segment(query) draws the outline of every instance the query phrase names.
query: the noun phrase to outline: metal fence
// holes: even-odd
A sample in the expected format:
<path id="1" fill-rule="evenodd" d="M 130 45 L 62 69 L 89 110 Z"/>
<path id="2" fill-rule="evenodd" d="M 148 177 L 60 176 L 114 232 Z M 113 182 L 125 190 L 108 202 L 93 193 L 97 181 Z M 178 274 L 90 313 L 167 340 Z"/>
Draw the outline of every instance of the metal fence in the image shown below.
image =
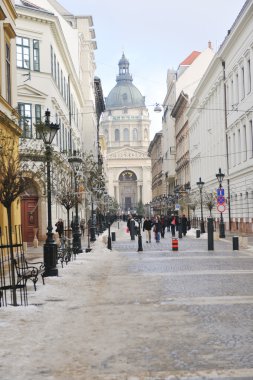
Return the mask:
<path id="1" fill-rule="evenodd" d="M 0 306 L 5 306 L 12 305 L 16 306 L 21 305 L 25 306 L 28 305 L 27 290 L 26 281 L 21 273 L 26 271 L 26 264 L 24 256 L 22 236 L 21 226 L 15 226 L 11 233 L 11 244 L 9 237 L 10 235 L 7 227 L 4 228 L 0 237 Z M 21 275 L 18 279 L 17 272 L 17 266 Z"/>

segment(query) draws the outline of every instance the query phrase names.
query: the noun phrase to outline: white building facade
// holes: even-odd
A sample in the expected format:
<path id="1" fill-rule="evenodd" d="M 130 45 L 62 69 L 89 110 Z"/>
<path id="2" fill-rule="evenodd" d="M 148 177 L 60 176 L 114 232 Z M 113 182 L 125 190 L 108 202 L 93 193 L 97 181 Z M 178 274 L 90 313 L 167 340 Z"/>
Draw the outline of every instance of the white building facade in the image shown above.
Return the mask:
<path id="1" fill-rule="evenodd" d="M 103 114 L 100 126 L 101 132 L 104 136 L 106 143 L 105 159 L 104 160 L 107 179 L 107 187 L 109 195 L 115 198 L 118 203 L 122 213 L 132 212 L 136 212 L 138 205 L 148 203 L 151 199 L 151 163 L 147 152 L 149 144 L 150 126 L 150 121 L 148 111 L 145 105 L 145 99 L 137 88 L 132 84 L 132 77 L 129 71 L 129 62 L 123 54 L 119 62 L 119 74 L 116 79 L 117 83 L 105 100 L 105 111 Z"/>
<path id="2" fill-rule="evenodd" d="M 191 183 L 194 187 L 200 175 L 205 184 L 206 190 L 210 192 L 216 190 L 218 186 L 216 175 L 220 167 L 225 176 L 222 184 L 225 189 L 226 209 L 223 214 L 226 224 L 226 228 L 235 231 L 248 233 L 253 231 L 253 128 L 252 124 L 253 116 L 253 90 L 252 86 L 253 70 L 253 21 L 252 17 L 253 1 L 247 0 L 244 5 L 196 91 L 188 113 L 190 130 Z M 217 210 L 214 216 L 219 217 Z"/>
<path id="3" fill-rule="evenodd" d="M 194 91 L 214 56 L 210 41 L 207 48 L 202 52 L 194 51 L 184 60 L 180 64 L 177 70 L 169 69 L 167 73 L 167 92 L 163 103 L 164 112 L 162 126 L 164 146 L 163 149 L 164 153 L 163 170 L 164 180 L 166 184 L 166 194 L 173 194 L 175 188 L 180 189 L 189 182 L 190 170 L 188 148 L 188 122 L 186 113 L 188 109 L 188 104 L 193 95 Z M 186 102 L 183 112 L 180 110 L 180 118 L 178 115 L 178 103 Z"/>
<path id="4" fill-rule="evenodd" d="M 18 95 L 17 106 L 20 116 L 20 125 L 23 130 L 21 142 L 21 151 L 25 157 L 31 150 L 42 153 L 43 143 L 36 132 L 35 124 L 44 121 L 45 112 L 48 108 L 51 113 L 51 122 L 59 124 L 60 128 L 53 142 L 54 149 L 63 164 L 60 170 L 62 174 L 68 165 L 68 157 L 74 151 L 92 153 L 96 158 L 98 153 L 97 128 L 97 119 L 95 107 L 94 82 L 94 73 L 95 69 L 94 52 L 96 45 L 93 24 L 91 16 L 73 16 L 55 0 L 37 0 L 36 4 L 20 0 L 16 0 L 16 11 L 18 15 L 16 34 Z M 27 195 L 22 198 L 22 223 L 28 236 L 24 236 L 24 241 L 30 241 L 32 227 L 37 227 L 39 231 L 39 238 L 44 238 L 47 225 L 45 188 L 43 181 L 34 184 L 34 188 Z M 55 223 L 61 216 L 66 222 L 66 211 L 54 198 L 52 213 Z M 33 224 L 29 227 L 29 220 L 26 216 L 34 213 Z M 53 169 L 52 175 L 56 177 L 57 169 Z M 30 166 L 35 165 L 31 155 Z"/>

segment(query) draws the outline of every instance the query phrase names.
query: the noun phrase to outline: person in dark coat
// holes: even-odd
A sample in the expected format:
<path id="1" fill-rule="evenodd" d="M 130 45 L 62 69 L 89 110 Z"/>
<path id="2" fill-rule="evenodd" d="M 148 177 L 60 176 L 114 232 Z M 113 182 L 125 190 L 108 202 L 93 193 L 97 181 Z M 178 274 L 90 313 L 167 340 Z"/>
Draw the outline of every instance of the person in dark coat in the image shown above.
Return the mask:
<path id="1" fill-rule="evenodd" d="M 146 243 L 151 243 L 151 237 L 152 221 L 151 222 L 150 218 L 146 217 L 143 224 L 143 231 L 146 231 Z"/>
<path id="2" fill-rule="evenodd" d="M 158 244 L 160 241 L 161 233 L 162 229 L 162 225 L 160 220 L 160 216 L 157 216 L 154 223 L 154 227 L 155 239 Z"/>
<path id="3" fill-rule="evenodd" d="M 187 223 L 188 221 L 186 216 L 184 215 L 186 214 L 183 214 L 181 220 L 182 228 L 182 232 L 184 236 L 186 236 L 187 230 Z"/>
<path id="4" fill-rule="evenodd" d="M 62 219 L 59 219 L 57 223 L 55 224 L 56 228 L 56 232 L 59 234 L 59 238 L 61 238 L 63 234 L 64 228 L 63 222 Z"/>

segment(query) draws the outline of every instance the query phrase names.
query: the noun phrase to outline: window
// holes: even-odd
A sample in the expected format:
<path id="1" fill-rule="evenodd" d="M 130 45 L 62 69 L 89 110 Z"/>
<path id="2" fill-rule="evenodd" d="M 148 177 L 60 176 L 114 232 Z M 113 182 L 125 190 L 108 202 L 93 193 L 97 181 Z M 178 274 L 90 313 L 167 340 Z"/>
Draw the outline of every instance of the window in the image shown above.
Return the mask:
<path id="1" fill-rule="evenodd" d="M 233 133 L 233 166 L 237 165 L 236 164 L 236 144 L 235 133 Z"/>
<path id="2" fill-rule="evenodd" d="M 244 67 L 241 67 L 241 98 L 242 100 L 245 96 L 245 78 Z"/>
<path id="3" fill-rule="evenodd" d="M 252 120 L 250 120 L 250 126 L 249 124 L 250 130 L 250 156 L 252 159 L 253 155 L 253 127 Z"/>
<path id="4" fill-rule="evenodd" d="M 64 79 L 63 92 L 63 97 L 65 101 L 66 99 L 66 80 L 64 76 Z"/>
<path id="5" fill-rule="evenodd" d="M 238 160 L 238 164 L 242 163 L 241 162 L 241 149 L 242 151 L 241 146 L 241 135 L 240 128 L 237 133 L 238 133 L 238 158 L 237 156 Z"/>
<path id="6" fill-rule="evenodd" d="M 116 129 L 115 132 L 115 141 L 118 142 L 120 141 L 120 133 L 119 129 Z"/>
<path id="7" fill-rule="evenodd" d="M 61 73 L 60 86 L 60 91 L 62 95 L 63 93 L 63 73 L 61 69 Z"/>
<path id="8" fill-rule="evenodd" d="M 53 76 L 56 81 L 56 54 L 54 54 L 53 65 Z"/>
<path id="9" fill-rule="evenodd" d="M 41 105 L 37 104 L 35 106 L 35 124 L 39 124 L 41 121 Z M 41 138 L 39 133 L 38 133 L 36 129 L 36 137 L 37 139 Z"/>
<path id="10" fill-rule="evenodd" d="M 126 127 L 124 130 L 124 141 L 129 142 L 129 131 Z"/>
<path id="11" fill-rule="evenodd" d="M 230 86 L 231 88 L 230 93 L 230 97 L 231 105 L 233 108 L 234 102 L 234 83 L 232 79 L 231 81 L 231 85 Z"/>
<path id="12" fill-rule="evenodd" d="M 51 73 L 53 77 L 53 48 L 51 45 Z"/>
<path id="13" fill-rule="evenodd" d="M 39 45 L 39 41 L 37 40 L 33 40 L 33 67 L 34 71 L 40 71 L 40 62 Z"/>
<path id="14" fill-rule="evenodd" d="M 57 85 L 59 89 L 60 87 L 60 71 L 59 62 L 57 62 Z"/>
<path id="15" fill-rule="evenodd" d="M 238 104 L 239 100 L 239 82 L 238 73 L 236 73 L 235 78 L 235 104 Z"/>
<path id="16" fill-rule="evenodd" d="M 136 128 L 134 128 L 133 131 L 133 141 L 137 141 L 138 139 L 138 132 Z"/>
<path id="17" fill-rule="evenodd" d="M 20 116 L 19 124 L 23 131 L 22 136 L 24 138 L 32 138 L 32 106 L 31 104 L 19 103 L 18 105 L 18 109 Z"/>
<path id="18" fill-rule="evenodd" d="M 231 168 L 231 136 L 229 136 L 228 139 L 228 146 L 229 160 L 228 165 L 229 163 L 229 168 Z"/>
<path id="19" fill-rule="evenodd" d="M 248 84 L 248 93 L 252 92 L 251 91 L 251 62 L 249 58 L 247 62 L 248 68 L 248 82 L 247 80 Z"/>
<path id="20" fill-rule="evenodd" d="M 10 46 L 7 42 L 6 44 L 6 99 L 9 104 L 11 104 L 11 69 L 10 52 Z"/>
<path id="21" fill-rule="evenodd" d="M 17 59 L 17 67 L 26 69 L 30 69 L 30 47 L 29 40 L 28 38 L 18 37 L 16 39 Z"/>
<path id="22" fill-rule="evenodd" d="M 246 161 L 247 159 L 247 136 L 246 125 L 244 125 L 243 128 L 243 153 L 242 151 L 243 157 L 243 161 Z"/>

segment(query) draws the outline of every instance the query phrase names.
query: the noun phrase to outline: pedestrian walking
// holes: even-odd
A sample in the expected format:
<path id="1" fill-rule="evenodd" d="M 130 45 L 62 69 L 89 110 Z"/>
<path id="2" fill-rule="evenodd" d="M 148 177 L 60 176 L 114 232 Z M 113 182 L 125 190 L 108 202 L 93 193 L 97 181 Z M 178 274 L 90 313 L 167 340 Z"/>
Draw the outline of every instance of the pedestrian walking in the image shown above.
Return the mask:
<path id="1" fill-rule="evenodd" d="M 167 232 L 170 232 L 171 226 L 171 216 L 169 216 L 168 215 L 166 224 L 167 226 Z"/>
<path id="2" fill-rule="evenodd" d="M 128 230 L 130 233 L 131 240 L 135 240 L 135 237 L 137 229 L 136 223 L 132 215 L 130 213 L 128 218 L 127 225 Z"/>
<path id="3" fill-rule="evenodd" d="M 145 218 L 143 225 L 143 231 L 145 231 L 146 235 L 146 243 L 151 243 L 151 236 L 152 224 L 152 220 L 151 222 L 150 218 L 146 217 Z"/>
<path id="4" fill-rule="evenodd" d="M 56 231 L 58 234 L 60 239 L 62 237 L 64 229 L 64 227 L 62 219 L 59 219 L 55 225 L 56 227 Z"/>
<path id="5" fill-rule="evenodd" d="M 166 225 L 165 218 L 163 215 L 161 218 L 161 238 L 164 238 L 165 234 L 165 229 Z"/>
<path id="6" fill-rule="evenodd" d="M 155 239 L 158 244 L 160 241 L 162 227 L 160 219 L 160 216 L 157 216 L 154 223 L 154 227 L 153 230 L 155 234 Z"/>
<path id="7" fill-rule="evenodd" d="M 176 218 L 174 214 L 172 214 L 171 217 L 171 229 L 172 237 L 175 237 L 176 224 L 177 224 Z"/>
<path id="8" fill-rule="evenodd" d="M 182 232 L 185 237 L 187 233 L 187 223 L 188 221 L 186 216 L 184 215 L 186 214 L 183 214 L 181 220 L 182 228 Z"/>
<path id="9" fill-rule="evenodd" d="M 80 223 L 80 227 L 82 235 L 83 236 L 84 236 L 85 226 L 85 220 L 83 219 L 81 219 Z"/>

